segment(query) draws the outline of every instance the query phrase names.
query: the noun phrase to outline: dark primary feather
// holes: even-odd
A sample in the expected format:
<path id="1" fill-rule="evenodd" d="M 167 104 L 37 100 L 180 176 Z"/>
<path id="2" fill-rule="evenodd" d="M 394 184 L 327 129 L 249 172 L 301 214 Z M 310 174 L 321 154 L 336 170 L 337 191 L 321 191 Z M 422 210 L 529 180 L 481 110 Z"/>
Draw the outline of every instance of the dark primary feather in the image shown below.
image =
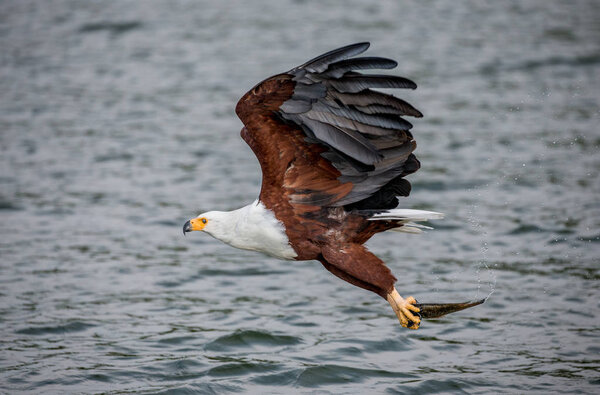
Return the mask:
<path id="1" fill-rule="evenodd" d="M 359 54 L 369 49 L 370 43 L 366 42 L 353 44 L 330 51 L 324 54 L 310 60 L 295 69 L 304 69 L 312 73 L 319 73 L 325 71 L 330 64 Z"/>
<path id="2" fill-rule="evenodd" d="M 357 108 L 374 106 L 381 107 L 390 107 L 395 110 L 399 111 L 398 115 L 409 115 L 415 117 L 422 117 L 421 113 L 407 102 L 391 95 L 376 91 L 366 90 L 356 93 L 345 93 L 334 91 L 328 91 L 328 95 L 338 100 L 346 105 L 351 105 Z"/>
<path id="3" fill-rule="evenodd" d="M 355 108 L 346 106 L 340 106 L 332 102 L 321 101 L 312 105 L 313 111 L 329 112 L 336 115 L 365 124 L 385 128 L 392 129 L 407 130 L 413 127 L 411 124 L 398 116 L 390 116 L 386 114 L 377 113 L 373 114 L 367 114 Z"/>
<path id="4" fill-rule="evenodd" d="M 364 75 L 359 74 L 355 75 L 345 75 L 339 79 L 330 80 L 331 85 L 338 91 L 344 93 L 348 92 L 353 93 L 359 92 L 366 89 L 373 88 L 397 88 L 416 89 L 416 84 L 412 81 L 402 77 L 382 75 Z"/>
<path id="5" fill-rule="evenodd" d="M 329 77 L 338 78 L 344 75 L 346 72 L 354 70 L 375 69 L 392 69 L 397 66 L 397 62 L 391 59 L 376 57 L 363 57 L 359 58 L 351 58 L 330 64 L 326 70 L 320 75 Z"/>
<path id="6" fill-rule="evenodd" d="M 331 109 L 312 109 L 305 113 L 307 118 L 317 120 L 328 123 L 335 127 L 342 128 L 346 128 L 358 131 L 364 134 L 379 136 L 396 135 L 398 130 L 404 130 L 402 129 L 396 129 L 381 127 L 364 122 L 360 122 L 348 117 L 334 113 Z"/>
<path id="7" fill-rule="evenodd" d="M 356 131 L 345 129 L 339 129 L 325 123 L 309 119 L 303 119 L 302 124 L 306 126 L 314 138 L 329 145 L 333 148 L 343 152 L 347 155 L 360 162 L 366 164 L 373 164 L 380 161 L 383 157 L 373 145 L 366 138 Z"/>

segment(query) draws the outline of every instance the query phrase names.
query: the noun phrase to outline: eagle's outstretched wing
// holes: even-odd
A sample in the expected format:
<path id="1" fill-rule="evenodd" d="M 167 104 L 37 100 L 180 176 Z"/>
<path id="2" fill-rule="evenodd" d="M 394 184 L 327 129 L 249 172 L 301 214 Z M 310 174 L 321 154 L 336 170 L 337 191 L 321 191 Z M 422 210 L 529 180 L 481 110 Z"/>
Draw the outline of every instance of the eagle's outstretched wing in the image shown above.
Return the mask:
<path id="1" fill-rule="evenodd" d="M 241 135 L 257 155 L 263 172 L 263 186 L 261 194 L 278 193 L 286 196 L 291 205 L 330 206 L 352 206 L 368 209 L 388 208 L 397 206 L 396 196 L 408 196 L 410 185 L 403 177 L 418 170 L 420 164 L 412 153 L 416 146 L 409 129 L 413 126 L 401 116 L 422 117 L 421 113 L 405 101 L 370 88 L 417 88 L 415 83 L 402 77 L 376 74 L 361 74 L 355 70 L 393 68 L 398 64 L 390 59 L 375 57 L 353 57 L 367 50 L 369 43 L 357 43 L 331 51 L 289 71 L 264 80 L 243 96 L 237 104 L 236 112 L 245 125 Z"/>

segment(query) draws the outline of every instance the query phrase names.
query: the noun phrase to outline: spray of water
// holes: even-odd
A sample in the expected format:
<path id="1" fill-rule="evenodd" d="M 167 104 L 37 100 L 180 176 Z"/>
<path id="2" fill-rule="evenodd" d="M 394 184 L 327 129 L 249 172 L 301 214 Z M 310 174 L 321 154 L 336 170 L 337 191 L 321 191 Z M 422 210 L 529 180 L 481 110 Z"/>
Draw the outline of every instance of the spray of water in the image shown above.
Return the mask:
<path id="1" fill-rule="evenodd" d="M 482 268 L 484 268 L 489 277 L 487 284 L 489 287 L 489 291 L 487 295 L 484 299 L 486 300 L 494 293 L 496 285 L 497 277 L 495 272 L 488 263 L 488 255 L 489 249 L 488 234 L 476 213 L 478 205 L 474 203 L 469 206 L 468 213 L 468 222 L 481 238 L 481 245 L 480 249 L 481 257 L 478 261 L 476 267 L 477 278 L 478 282 L 476 295 L 473 300 L 478 300 L 482 291 L 482 283 L 484 283 L 482 276 Z M 476 191 L 476 195 L 481 199 L 481 193 Z"/>

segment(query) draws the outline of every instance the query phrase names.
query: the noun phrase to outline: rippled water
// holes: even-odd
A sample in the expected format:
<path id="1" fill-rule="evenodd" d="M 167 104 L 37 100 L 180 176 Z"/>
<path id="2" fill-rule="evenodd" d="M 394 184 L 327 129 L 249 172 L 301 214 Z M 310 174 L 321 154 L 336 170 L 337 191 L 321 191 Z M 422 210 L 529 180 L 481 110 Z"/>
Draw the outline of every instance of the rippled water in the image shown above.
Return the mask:
<path id="1" fill-rule="evenodd" d="M 229 393 L 386 393 L 599 392 L 600 379 L 599 265 L 600 251 L 600 42 L 598 1 L 401 2 L 266 1 L 242 2 L 66 2 L 7 1 L 0 3 L 0 244 L 0 389 L 7 392 L 68 393 Z M 462 301 L 493 294 L 485 305 L 426 323 L 417 331 L 402 330 L 386 301 L 330 276 L 317 262 L 283 262 L 254 253 L 235 250 L 201 234 L 181 235 L 182 222 L 207 209 L 233 209 L 256 199 L 261 174 L 257 162 L 238 134 L 241 126 L 233 111 L 237 99 L 256 82 L 337 46 L 364 40 L 373 42 L 369 54 L 399 59 L 398 73 L 417 81 L 419 90 L 402 94 L 426 115 L 413 123 L 422 169 L 410 178 L 414 194 L 402 201 L 403 207 L 440 210 L 448 216 L 425 235 L 382 234 L 368 244 L 395 272 L 401 294 L 414 295 L 422 302 Z"/>

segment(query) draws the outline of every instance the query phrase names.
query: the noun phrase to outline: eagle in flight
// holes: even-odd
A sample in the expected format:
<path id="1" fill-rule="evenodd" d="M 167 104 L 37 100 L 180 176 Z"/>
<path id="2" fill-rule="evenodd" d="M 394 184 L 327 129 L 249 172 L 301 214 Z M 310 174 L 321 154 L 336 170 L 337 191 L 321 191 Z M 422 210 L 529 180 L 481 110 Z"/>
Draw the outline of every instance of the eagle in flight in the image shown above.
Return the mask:
<path id="1" fill-rule="evenodd" d="M 417 222 L 443 218 L 442 213 L 398 208 L 398 196 L 408 196 L 412 187 L 405 177 L 419 169 L 420 163 L 413 153 L 416 143 L 410 131 L 412 126 L 404 117 L 422 117 L 422 113 L 402 99 L 373 89 L 380 88 L 416 89 L 416 83 L 403 77 L 379 74 L 363 74 L 358 70 L 377 69 L 391 69 L 397 66 L 397 61 L 380 57 L 355 57 L 368 49 L 369 42 L 350 45 L 328 52 L 286 72 L 271 77 L 256 85 L 239 100 L 235 110 L 244 125 L 240 135 L 254 152 L 260 164 L 263 175 L 260 196 L 256 201 L 242 208 L 228 212 L 208 211 L 186 222 L 182 231 L 203 231 L 236 248 L 258 251 L 278 258 L 290 260 L 318 260 L 334 275 L 354 285 L 376 293 L 388 301 L 403 327 L 418 329 L 422 318 L 432 318 L 473 306 L 482 302 L 446 304 L 418 304 L 414 297 L 403 298 L 394 287 L 396 279 L 384 262 L 366 248 L 363 244 L 377 233 L 387 231 L 418 233 L 425 227 Z"/>

